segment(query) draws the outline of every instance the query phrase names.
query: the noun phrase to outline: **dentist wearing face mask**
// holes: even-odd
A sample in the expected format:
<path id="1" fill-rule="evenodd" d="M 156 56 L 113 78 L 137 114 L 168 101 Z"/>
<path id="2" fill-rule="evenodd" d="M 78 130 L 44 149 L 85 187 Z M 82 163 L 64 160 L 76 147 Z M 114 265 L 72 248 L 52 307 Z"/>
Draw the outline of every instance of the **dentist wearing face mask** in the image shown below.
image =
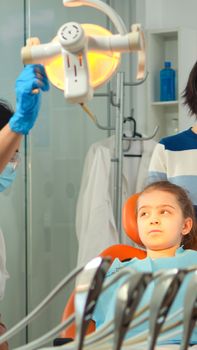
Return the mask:
<path id="1" fill-rule="evenodd" d="M 49 83 L 43 66 L 39 64 L 34 65 L 26 65 L 16 80 L 15 88 L 16 96 L 16 109 L 15 113 L 6 101 L 0 100 L 0 192 L 5 191 L 12 184 L 16 177 L 16 170 L 20 160 L 19 148 L 23 135 L 27 135 L 34 125 L 39 112 L 41 101 L 41 95 L 42 91 L 49 91 Z M 4 237 L 0 228 L 0 302 L 4 296 L 6 280 L 9 276 L 6 267 L 6 250 Z M 0 335 L 4 333 L 6 329 L 0 318 Z M 0 345 L 0 350 L 8 350 L 8 343 L 4 343 Z"/>

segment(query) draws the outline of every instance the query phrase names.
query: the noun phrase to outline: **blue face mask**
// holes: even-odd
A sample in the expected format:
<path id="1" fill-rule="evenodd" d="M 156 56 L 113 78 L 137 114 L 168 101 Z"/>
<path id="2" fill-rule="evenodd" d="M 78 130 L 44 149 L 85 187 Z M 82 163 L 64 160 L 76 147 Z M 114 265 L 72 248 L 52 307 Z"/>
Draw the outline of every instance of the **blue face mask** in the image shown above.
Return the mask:
<path id="1" fill-rule="evenodd" d="M 2 192 L 7 189 L 7 188 L 11 186 L 12 182 L 15 180 L 16 176 L 16 172 L 14 168 L 12 163 L 10 161 L 5 168 L 1 174 L 0 172 L 0 192 Z"/>

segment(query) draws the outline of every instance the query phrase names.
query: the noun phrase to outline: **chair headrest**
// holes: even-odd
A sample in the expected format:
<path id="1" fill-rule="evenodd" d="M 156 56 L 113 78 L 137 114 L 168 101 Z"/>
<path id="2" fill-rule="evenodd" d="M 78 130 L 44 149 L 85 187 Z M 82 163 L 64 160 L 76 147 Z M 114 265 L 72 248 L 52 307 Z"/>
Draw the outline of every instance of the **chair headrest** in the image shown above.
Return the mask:
<path id="1" fill-rule="evenodd" d="M 136 207 L 138 198 L 140 194 L 141 193 L 136 193 L 127 199 L 123 206 L 122 219 L 123 229 L 124 227 L 125 232 L 128 236 L 131 239 L 136 243 L 141 246 L 143 246 L 143 245 L 139 237 L 138 231 L 137 224 Z"/>

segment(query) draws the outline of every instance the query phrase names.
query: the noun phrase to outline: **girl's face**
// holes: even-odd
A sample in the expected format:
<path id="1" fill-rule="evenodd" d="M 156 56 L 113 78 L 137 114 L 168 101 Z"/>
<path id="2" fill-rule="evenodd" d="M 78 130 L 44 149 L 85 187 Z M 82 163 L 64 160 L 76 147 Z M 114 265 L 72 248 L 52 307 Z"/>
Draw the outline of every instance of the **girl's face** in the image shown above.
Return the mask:
<path id="1" fill-rule="evenodd" d="M 161 250 L 172 249 L 176 250 L 181 244 L 182 236 L 187 234 L 190 232 L 192 225 L 192 218 L 184 218 L 183 214 L 175 195 L 161 190 L 151 189 L 143 194 L 138 198 L 137 217 L 138 229 L 140 238 L 147 250 L 157 251 Z"/>

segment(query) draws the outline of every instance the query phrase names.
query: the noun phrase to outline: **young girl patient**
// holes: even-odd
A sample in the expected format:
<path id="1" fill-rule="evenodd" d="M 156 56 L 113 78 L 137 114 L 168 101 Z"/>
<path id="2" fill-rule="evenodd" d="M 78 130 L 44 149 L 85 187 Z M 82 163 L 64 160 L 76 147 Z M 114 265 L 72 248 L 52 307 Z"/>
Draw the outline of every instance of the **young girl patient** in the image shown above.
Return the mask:
<path id="1" fill-rule="evenodd" d="M 187 194 L 182 188 L 167 181 L 160 181 L 147 186 L 138 198 L 137 207 L 137 220 L 139 235 L 142 242 L 147 252 L 147 257 L 142 260 L 135 258 L 126 262 L 122 262 L 116 258 L 107 274 L 108 280 L 123 267 L 129 268 L 143 272 L 155 272 L 162 269 L 178 268 L 179 269 L 188 267 L 193 265 L 197 265 L 197 236 L 194 209 L 192 204 Z M 121 279 L 106 290 L 101 296 L 96 307 L 93 318 L 96 323 L 96 327 L 100 326 L 104 323 L 112 319 L 114 315 L 116 296 L 118 289 L 124 280 Z M 170 309 L 169 315 L 170 315 L 184 306 L 184 296 L 190 279 L 193 274 L 188 274 L 185 278 L 175 299 Z M 154 288 L 155 282 L 151 282 L 146 290 L 137 310 L 146 304 L 150 304 L 151 296 Z M 182 338 L 182 333 L 175 334 L 161 344 L 170 344 L 169 348 L 178 348 Z M 148 323 L 142 323 L 141 325 L 128 331 L 127 336 L 132 337 L 148 329 Z M 192 334 L 190 341 L 190 345 L 192 349 L 197 348 L 193 345 L 197 343 L 197 325 Z M 179 319 L 183 319 L 183 315 L 178 315 Z"/>

